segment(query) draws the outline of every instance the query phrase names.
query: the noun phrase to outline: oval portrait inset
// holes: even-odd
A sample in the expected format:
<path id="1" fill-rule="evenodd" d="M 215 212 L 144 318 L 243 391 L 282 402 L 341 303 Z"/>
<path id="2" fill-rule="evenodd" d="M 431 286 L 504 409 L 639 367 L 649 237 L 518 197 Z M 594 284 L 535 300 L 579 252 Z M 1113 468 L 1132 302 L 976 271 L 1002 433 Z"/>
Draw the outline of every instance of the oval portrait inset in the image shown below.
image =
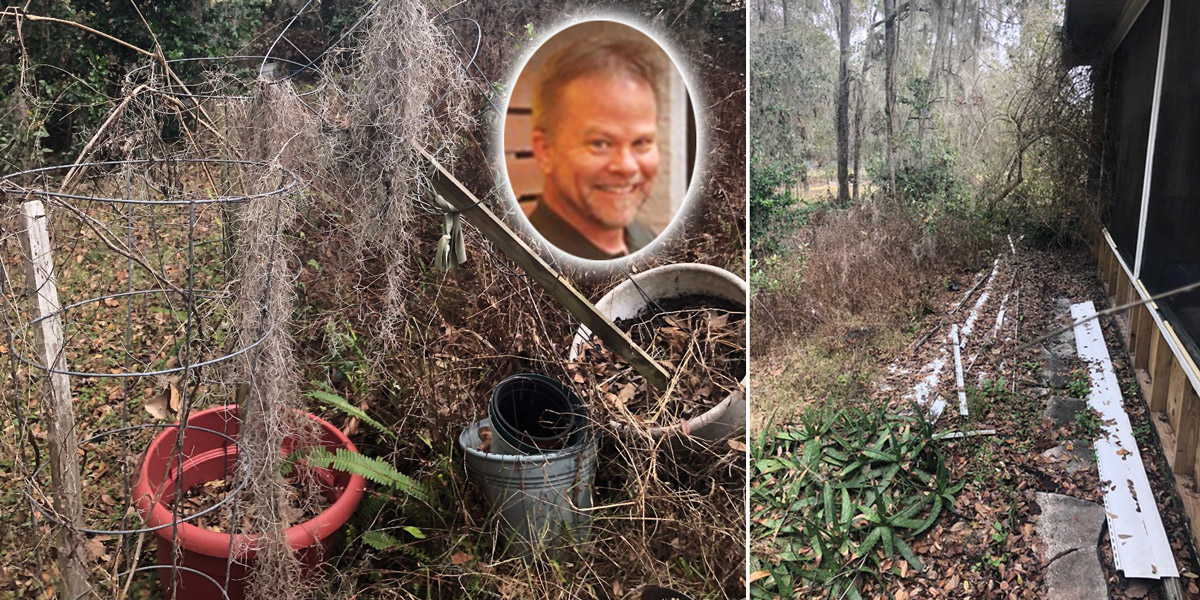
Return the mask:
<path id="1" fill-rule="evenodd" d="M 629 256 L 653 244 L 671 225 L 683 207 L 696 167 L 696 120 L 688 88 L 682 74 L 663 47 L 638 29 L 616 21 L 598 20 L 576 23 L 552 35 L 531 54 L 511 88 L 502 137 L 508 178 L 522 214 L 545 241 L 565 255 L 585 260 L 608 260 Z"/>

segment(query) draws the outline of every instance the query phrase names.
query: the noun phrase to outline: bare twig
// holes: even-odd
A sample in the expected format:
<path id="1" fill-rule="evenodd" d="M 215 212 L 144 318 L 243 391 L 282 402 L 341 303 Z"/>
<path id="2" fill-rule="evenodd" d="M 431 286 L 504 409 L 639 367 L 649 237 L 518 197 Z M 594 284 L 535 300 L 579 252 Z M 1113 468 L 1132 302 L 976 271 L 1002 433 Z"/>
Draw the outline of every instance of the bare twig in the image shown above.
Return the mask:
<path id="1" fill-rule="evenodd" d="M 125 97 L 119 105 L 110 112 L 106 120 L 87 143 L 76 158 L 75 163 L 64 178 L 59 188 L 59 193 L 64 193 L 78 172 L 80 163 L 83 163 L 86 157 L 110 126 L 124 111 L 134 98 L 148 87 L 145 85 L 140 85 Z"/>
<path id="2" fill-rule="evenodd" d="M 18 21 L 25 20 L 37 22 L 47 22 L 65 25 L 75 27 L 108 40 L 145 56 L 154 57 L 155 54 L 111 35 L 74 21 L 25 13 L 24 11 L 16 8 L 8 8 L 0 12 L 0 17 L 7 16 L 15 17 Z"/>

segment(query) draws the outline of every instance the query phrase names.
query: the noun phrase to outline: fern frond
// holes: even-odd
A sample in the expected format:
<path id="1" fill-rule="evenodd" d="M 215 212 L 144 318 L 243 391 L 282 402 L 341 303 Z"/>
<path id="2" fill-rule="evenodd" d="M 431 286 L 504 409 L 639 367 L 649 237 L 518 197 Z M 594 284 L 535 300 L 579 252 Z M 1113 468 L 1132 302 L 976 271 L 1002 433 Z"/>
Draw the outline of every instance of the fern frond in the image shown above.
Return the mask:
<path id="1" fill-rule="evenodd" d="M 371 417 L 363 410 L 351 404 L 339 395 L 321 390 L 307 390 L 304 395 L 337 409 L 348 416 L 355 417 L 379 431 L 388 437 L 395 439 L 397 435 L 381 423 Z"/>
<path id="2" fill-rule="evenodd" d="M 365 494 L 356 512 L 355 518 L 359 523 L 363 525 L 363 529 L 367 529 L 374 524 L 388 504 L 387 498 L 373 493 Z"/>
<path id="3" fill-rule="evenodd" d="M 371 530 L 363 533 L 362 540 L 365 544 L 378 551 L 387 551 L 402 545 L 401 541 L 395 537 L 387 533 L 380 531 Z"/>
<path id="4" fill-rule="evenodd" d="M 338 447 L 333 454 L 324 448 L 314 448 L 308 455 L 309 463 L 320 467 L 333 469 L 358 475 L 379 484 L 391 487 L 407 495 L 426 502 L 430 501 L 431 494 L 425 486 L 398 471 L 389 463 Z"/>

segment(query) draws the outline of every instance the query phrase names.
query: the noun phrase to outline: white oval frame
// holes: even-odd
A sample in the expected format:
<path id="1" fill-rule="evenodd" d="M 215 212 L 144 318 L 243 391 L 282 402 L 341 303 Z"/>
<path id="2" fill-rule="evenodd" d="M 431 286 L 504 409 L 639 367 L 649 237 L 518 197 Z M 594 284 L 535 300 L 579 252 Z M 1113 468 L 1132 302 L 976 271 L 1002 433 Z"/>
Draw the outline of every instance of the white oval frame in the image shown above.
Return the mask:
<path id="1" fill-rule="evenodd" d="M 523 54 L 505 82 L 506 93 L 501 109 L 501 124 L 494 135 L 493 146 L 499 154 L 503 184 L 510 211 L 515 212 L 520 227 L 550 253 L 556 261 L 571 267 L 594 272 L 609 272 L 619 267 L 623 269 L 629 263 L 654 252 L 667 241 L 673 238 L 693 210 L 701 179 L 707 175 L 707 160 L 708 141 L 707 114 L 703 108 L 707 103 L 697 90 L 692 74 L 678 58 L 678 52 L 645 25 L 626 16 L 609 13 L 597 13 L 560 22 L 541 35 Z M 519 206 L 514 189 L 510 180 L 504 138 L 510 102 L 518 79 L 539 49 L 565 30 L 580 24 L 598 21 L 612 22 L 634 29 L 654 43 L 665 53 L 686 87 L 696 124 L 696 146 L 692 174 L 678 209 L 672 216 L 667 226 L 646 246 L 624 257 L 604 260 L 584 259 L 563 251 L 547 241 L 532 225 Z"/>

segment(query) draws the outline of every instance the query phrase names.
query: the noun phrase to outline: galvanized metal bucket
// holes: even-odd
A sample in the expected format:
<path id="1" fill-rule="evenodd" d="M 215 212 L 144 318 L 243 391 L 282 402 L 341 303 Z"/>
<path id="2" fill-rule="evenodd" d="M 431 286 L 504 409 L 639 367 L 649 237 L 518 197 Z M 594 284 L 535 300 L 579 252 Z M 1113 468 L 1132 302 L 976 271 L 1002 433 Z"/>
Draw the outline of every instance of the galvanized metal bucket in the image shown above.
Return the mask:
<path id="1" fill-rule="evenodd" d="M 490 419 L 483 419 L 470 425 L 460 434 L 459 443 L 465 454 L 468 475 L 482 490 L 492 506 L 500 515 L 509 543 L 508 554 L 529 556 L 567 546 L 587 539 L 590 526 L 590 512 L 597 453 L 596 440 L 588 430 L 579 442 L 561 450 L 543 454 L 497 454 L 485 445 L 481 429 L 491 429 Z"/>

